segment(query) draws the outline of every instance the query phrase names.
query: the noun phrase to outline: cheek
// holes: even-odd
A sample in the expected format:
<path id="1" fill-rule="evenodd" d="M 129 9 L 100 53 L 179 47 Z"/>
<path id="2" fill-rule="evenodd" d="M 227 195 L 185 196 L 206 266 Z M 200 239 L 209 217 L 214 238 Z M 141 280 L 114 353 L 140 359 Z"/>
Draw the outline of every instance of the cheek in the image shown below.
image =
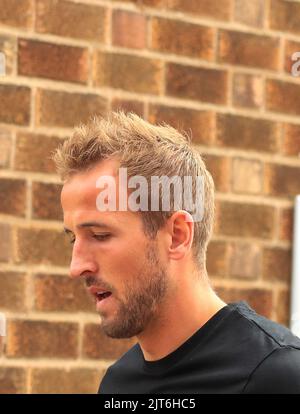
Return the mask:
<path id="1" fill-rule="evenodd" d="M 93 252 L 99 263 L 100 273 L 105 278 L 112 278 L 111 282 L 122 280 L 130 280 L 139 276 L 145 267 L 146 257 L 145 259 L 145 254 L 147 246 L 144 240 L 132 234 L 131 237 L 121 240 L 116 238 L 109 243 L 98 246 Z"/>
<path id="2" fill-rule="evenodd" d="M 109 256 L 106 260 L 106 267 L 103 266 L 104 273 L 104 277 L 110 278 L 113 285 L 114 283 L 117 289 L 118 285 L 121 289 L 125 289 L 131 285 L 135 285 L 140 278 L 140 276 L 145 269 L 145 260 L 142 255 L 140 251 L 136 251 L 132 252 L 124 249 L 123 251 L 118 251 L 118 253 Z"/>
<path id="3" fill-rule="evenodd" d="M 132 254 L 128 252 L 123 252 L 116 256 L 112 264 L 115 274 L 116 272 L 121 275 L 126 279 L 130 279 L 136 276 L 136 273 L 140 273 L 141 270 L 144 265 L 144 261 L 141 260 L 141 255 L 140 253 L 136 253 Z"/>

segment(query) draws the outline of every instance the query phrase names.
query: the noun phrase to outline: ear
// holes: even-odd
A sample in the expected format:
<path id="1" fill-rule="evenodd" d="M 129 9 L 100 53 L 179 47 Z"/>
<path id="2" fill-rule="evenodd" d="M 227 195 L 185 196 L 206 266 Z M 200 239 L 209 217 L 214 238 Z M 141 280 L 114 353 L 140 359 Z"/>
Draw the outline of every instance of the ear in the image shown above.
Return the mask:
<path id="1" fill-rule="evenodd" d="M 168 249 L 168 254 L 170 259 L 176 260 L 180 260 L 188 254 L 191 249 L 192 244 L 194 235 L 194 222 L 192 216 L 187 212 L 183 210 L 179 210 L 174 213 L 168 220 L 168 231 L 171 237 L 171 242 Z"/>

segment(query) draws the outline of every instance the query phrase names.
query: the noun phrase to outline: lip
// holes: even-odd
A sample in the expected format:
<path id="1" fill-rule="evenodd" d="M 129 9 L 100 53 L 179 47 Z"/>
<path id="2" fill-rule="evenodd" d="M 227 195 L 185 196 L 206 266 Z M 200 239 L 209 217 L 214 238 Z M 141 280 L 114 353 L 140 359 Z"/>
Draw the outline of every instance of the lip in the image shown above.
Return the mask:
<path id="1" fill-rule="evenodd" d="M 113 298 L 112 297 L 112 293 L 111 295 L 105 298 L 100 300 L 97 297 L 96 300 L 96 308 L 98 312 L 101 311 L 103 311 L 111 302 Z"/>
<path id="2" fill-rule="evenodd" d="M 97 299 L 97 294 L 99 293 L 110 292 L 109 290 L 102 288 L 98 286 L 92 285 L 94 286 L 91 286 L 87 289 L 88 291 L 91 295 L 96 297 Z"/>
<path id="3" fill-rule="evenodd" d="M 102 309 L 106 304 L 112 296 L 112 292 L 106 289 L 102 288 L 98 286 L 93 285 L 86 289 L 94 298 L 96 303 L 96 308 L 98 311 Z M 106 292 L 110 292 L 111 294 L 111 295 L 105 298 L 100 300 L 97 295 L 99 293 L 103 293 Z"/>

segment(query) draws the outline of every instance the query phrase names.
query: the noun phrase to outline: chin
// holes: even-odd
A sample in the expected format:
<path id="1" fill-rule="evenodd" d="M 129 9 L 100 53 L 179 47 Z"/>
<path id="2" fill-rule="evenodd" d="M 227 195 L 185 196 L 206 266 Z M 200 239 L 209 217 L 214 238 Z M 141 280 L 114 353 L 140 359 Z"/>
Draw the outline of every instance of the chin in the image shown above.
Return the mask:
<path id="1" fill-rule="evenodd" d="M 101 324 L 101 328 L 105 334 L 107 336 L 111 338 L 118 339 L 129 339 L 134 337 L 140 334 L 143 330 L 143 328 L 137 329 L 128 329 L 120 327 L 114 326 L 113 324 L 105 323 L 105 322 Z"/>

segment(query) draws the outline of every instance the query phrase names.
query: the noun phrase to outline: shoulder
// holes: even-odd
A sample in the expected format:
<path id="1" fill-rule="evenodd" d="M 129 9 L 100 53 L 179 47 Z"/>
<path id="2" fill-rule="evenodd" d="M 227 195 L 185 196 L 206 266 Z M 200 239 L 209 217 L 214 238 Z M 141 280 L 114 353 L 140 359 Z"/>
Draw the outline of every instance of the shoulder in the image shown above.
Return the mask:
<path id="1" fill-rule="evenodd" d="M 241 302 L 234 308 L 243 320 L 248 322 L 248 329 L 251 325 L 254 338 L 256 338 L 261 335 L 270 340 L 273 344 L 274 350 L 281 347 L 288 347 L 300 349 L 300 339 L 291 332 L 288 328 L 261 315 L 257 314 L 254 310 L 250 308 L 248 304 L 244 302 Z"/>
<path id="2" fill-rule="evenodd" d="M 245 376 L 245 381 L 241 392 L 246 393 L 300 393 L 300 338 L 296 337 L 289 329 L 256 313 L 246 302 L 240 302 L 233 307 L 232 318 L 227 322 L 230 322 L 233 338 L 230 342 L 234 351 L 234 361 L 240 368 Z M 232 364 L 232 352 L 228 351 L 228 358 L 230 357 L 228 364 Z"/>
<path id="3" fill-rule="evenodd" d="M 300 349 L 287 346 L 279 347 L 274 350 L 262 361 L 258 365 L 251 374 L 243 391 L 245 393 L 258 393 L 271 394 L 275 393 L 279 394 L 294 393 L 300 394 Z"/>

